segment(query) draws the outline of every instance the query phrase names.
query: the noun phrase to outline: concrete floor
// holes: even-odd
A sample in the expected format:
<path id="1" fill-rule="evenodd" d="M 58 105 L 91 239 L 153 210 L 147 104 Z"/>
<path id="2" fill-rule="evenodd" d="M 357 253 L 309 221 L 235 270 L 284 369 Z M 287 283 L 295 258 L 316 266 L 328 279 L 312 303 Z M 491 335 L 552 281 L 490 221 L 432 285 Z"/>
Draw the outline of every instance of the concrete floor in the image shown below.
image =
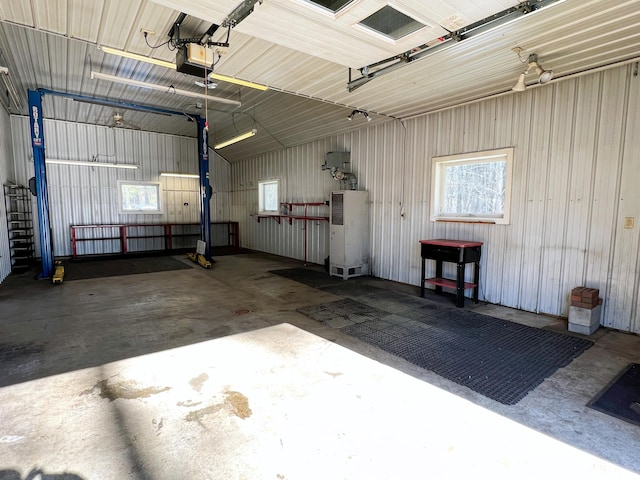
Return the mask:
<path id="1" fill-rule="evenodd" d="M 0 287 L 0 346 L 12 346 L 10 351 L 4 350 L 0 389 L 0 479 L 37 479 L 38 468 L 43 470 L 42 480 L 110 478 L 192 478 L 171 469 L 171 465 L 140 459 L 140 450 L 161 449 L 156 436 L 199 468 L 206 464 L 206 451 L 212 447 L 198 442 L 199 451 L 190 451 L 190 442 L 197 442 L 192 432 L 172 431 L 173 436 L 160 435 L 173 413 L 167 404 L 155 405 L 166 413 L 154 415 L 147 427 L 156 433 L 127 431 L 126 426 L 144 412 L 136 410 L 165 395 L 166 384 L 148 381 L 143 389 L 121 380 L 123 372 L 142 368 L 131 364 L 132 358 L 160 351 L 139 361 L 148 369 L 147 376 L 172 371 L 175 378 L 182 376 L 196 392 L 213 375 L 172 369 L 162 363 L 162 354 L 178 361 L 184 354 L 188 365 L 209 361 L 205 350 L 193 344 L 239 333 L 268 329 L 224 340 L 244 344 L 284 334 L 267 328 L 286 323 L 332 342 L 316 341 L 295 331 L 289 347 L 279 345 L 278 354 L 301 359 L 300 345 L 340 345 L 419 380 L 398 379 L 407 389 L 436 387 L 465 400 L 460 404 L 451 397 L 441 400 L 450 407 L 473 404 L 479 409 L 473 414 L 498 427 L 501 416 L 554 439 L 553 447 L 564 454 L 563 443 L 635 473 L 640 473 L 640 428 L 584 406 L 629 362 L 640 362 L 640 337 L 601 329 L 593 337 L 597 344 L 544 382 L 515 406 L 505 406 L 299 314 L 297 308 L 336 300 L 340 297 L 267 273 L 273 269 L 301 266 L 299 262 L 262 254 L 219 257 L 212 270 L 193 269 L 75 281 L 56 286 L 24 277 L 9 277 Z M 565 330 L 565 321 L 489 305 L 472 306 L 475 311 L 538 327 Z M 320 478 L 291 467 L 288 476 L 276 469 L 264 475 L 235 466 L 236 475 L 221 475 L 228 462 L 200 478 Z M 522 444 L 511 460 L 520 464 L 550 466 L 551 451 Z M 220 382 L 220 401 L 208 414 L 228 404 L 239 419 L 249 407 L 244 396 Z M 113 471 L 97 473 L 90 466 L 83 444 L 97 448 L 102 462 L 112 456 Z M 592 478 L 623 478 L 622 470 L 607 470 L 590 457 Z M 250 359 L 246 354 L 229 362 L 260 372 L 266 359 Z M 418 288 L 371 279 L 372 284 L 417 294 Z M 479 422 L 487 432 L 487 445 L 508 449 L 510 441 L 496 441 L 486 423 Z M 114 426 L 105 426 L 114 415 L 121 430 L 108 437 L 99 436 Z M 200 428 L 209 427 L 199 413 L 188 414 Z M 584 468 L 571 463 L 580 461 L 567 456 L 568 473 Z M 376 378 L 396 378 L 390 369 L 382 370 Z M 324 478 L 368 478 L 359 473 Z M 379 474 L 376 478 L 409 478 L 397 471 L 396 476 Z M 410 431 L 410 422 L 399 422 L 395 428 Z M 136 406 L 124 412 L 118 407 L 123 401 Z M 177 347 L 193 348 L 187 356 L 184 349 L 166 352 Z M 377 369 L 375 361 L 366 367 L 369 373 Z M 346 354 L 341 349 L 331 353 L 340 358 Z M 472 428 L 474 441 L 483 443 Z M 418 467 L 428 473 L 428 464 Z M 525 478 L 505 471 L 513 478 Z M 434 412 L 446 419 L 447 413 Z M 440 398 L 433 391 L 428 397 Z"/>

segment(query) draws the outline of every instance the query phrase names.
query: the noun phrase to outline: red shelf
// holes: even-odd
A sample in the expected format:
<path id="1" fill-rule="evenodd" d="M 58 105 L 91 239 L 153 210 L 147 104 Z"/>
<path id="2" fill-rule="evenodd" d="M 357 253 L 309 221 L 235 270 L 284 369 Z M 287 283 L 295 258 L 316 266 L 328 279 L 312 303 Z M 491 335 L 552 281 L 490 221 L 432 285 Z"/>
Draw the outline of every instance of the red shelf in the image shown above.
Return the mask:
<path id="1" fill-rule="evenodd" d="M 250 216 L 260 223 L 260 219 L 265 218 L 269 218 L 274 219 L 278 224 L 283 219 L 287 220 L 291 225 L 293 220 L 298 220 L 321 221 L 329 221 L 329 216 L 315 216 L 293 215 L 269 214 L 250 214 Z"/>
<path id="2" fill-rule="evenodd" d="M 453 289 L 457 289 L 457 283 L 455 280 L 444 278 L 435 277 L 429 278 L 424 280 L 424 282 L 430 284 Z M 464 289 L 470 289 L 474 288 L 478 285 L 474 283 L 464 282 Z"/>

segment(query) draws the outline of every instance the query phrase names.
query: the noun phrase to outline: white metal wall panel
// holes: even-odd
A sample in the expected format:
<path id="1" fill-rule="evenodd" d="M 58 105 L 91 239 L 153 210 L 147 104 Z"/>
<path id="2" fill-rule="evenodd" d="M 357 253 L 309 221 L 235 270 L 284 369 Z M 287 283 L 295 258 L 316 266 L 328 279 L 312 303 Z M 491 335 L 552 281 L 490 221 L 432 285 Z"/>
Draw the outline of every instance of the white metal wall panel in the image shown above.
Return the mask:
<path id="1" fill-rule="evenodd" d="M 640 308 L 640 239 L 638 234 L 640 215 L 640 192 L 635 185 L 640 161 L 640 98 L 640 81 L 630 65 L 412 119 L 403 125 L 395 121 L 254 158 L 233 165 L 233 218 L 241 223 L 243 246 L 300 259 L 299 238 L 283 225 L 263 220 L 259 225 L 248 216 L 257 209 L 257 181 L 267 178 L 284 178 L 283 202 L 307 196 L 307 191 L 321 196 L 336 187 L 319 168 L 325 153 L 340 145 L 351 151 L 353 169 L 358 176 L 360 188 L 370 191 L 371 211 L 371 269 L 374 276 L 417 285 L 420 281 L 419 239 L 444 237 L 484 241 L 481 265 L 481 297 L 490 302 L 541 313 L 567 316 L 570 289 L 583 285 L 599 288 L 604 299 L 603 325 L 640 334 L 638 315 Z M 507 147 L 515 147 L 510 226 L 429 222 L 431 167 L 432 156 Z M 636 218 L 634 229 L 623 229 L 625 216 Z M 324 252 L 317 251 L 311 261 L 322 264 Z"/>
<path id="2" fill-rule="evenodd" d="M 0 106 L 0 186 L 15 181 L 12 146 L 10 118 L 4 107 Z M 11 265 L 8 235 L 6 208 L 4 192 L 0 201 L 0 283 L 8 276 L 11 271 Z"/>
<path id="3" fill-rule="evenodd" d="M 229 163 L 223 158 L 215 153 L 210 155 L 210 183 L 212 187 L 211 216 L 212 221 L 229 221 L 231 217 L 230 202 L 231 182 L 230 184 L 231 167 Z"/>
<path id="4" fill-rule="evenodd" d="M 44 130 L 47 158 L 79 160 L 90 160 L 98 155 L 98 160 L 140 165 L 138 170 L 131 170 L 51 164 L 47 166 L 51 224 L 53 231 L 55 256 L 67 256 L 71 254 L 70 226 L 86 224 L 155 223 L 165 222 L 178 223 L 200 222 L 199 188 L 197 179 L 159 177 L 160 172 L 198 172 L 198 158 L 197 141 L 193 138 L 66 122 L 44 119 Z M 162 190 L 163 215 L 120 215 L 118 210 L 117 180 L 151 181 L 160 183 Z M 13 116 L 12 121 L 13 140 L 16 175 L 18 183 L 26 184 L 33 173 L 33 167 L 28 118 Z M 101 253 L 117 250 L 117 242 L 86 242 L 82 246 L 82 254 Z M 135 240 L 130 245 L 132 250 L 163 248 L 159 240 Z M 218 200 L 221 211 L 227 209 L 223 198 Z M 224 168 L 218 175 L 224 175 Z M 40 246 L 36 243 L 38 255 Z"/>
<path id="5" fill-rule="evenodd" d="M 638 183 L 640 168 L 640 149 L 636 138 L 640 129 L 640 87 L 636 78 L 630 84 L 629 101 L 626 106 L 627 112 L 622 156 L 623 160 L 619 199 L 619 206 L 614 227 L 616 232 L 613 263 L 611 269 L 606 320 L 612 326 L 618 329 L 640 333 L 640 205 Z M 634 228 L 624 228 L 626 218 L 633 218 Z"/>
<path id="6" fill-rule="evenodd" d="M 603 76 L 601 87 L 601 100 L 599 108 L 597 129 L 594 136 L 596 142 L 595 149 L 595 165 L 593 170 L 591 220 L 588 239 L 588 259 L 586 278 L 587 286 L 599 288 L 606 302 L 605 310 L 608 306 L 609 287 L 607 282 L 611 266 L 613 244 L 617 230 L 615 225 L 619 199 L 620 178 L 626 119 L 628 96 L 627 87 L 629 70 L 617 69 Z M 607 315 L 605 319 L 605 325 L 612 326 L 620 321 Z M 618 291 L 610 293 L 615 297 L 619 295 Z"/>
<path id="7" fill-rule="evenodd" d="M 620 91 L 620 95 L 603 95 L 597 148 L 598 160 L 605 158 L 609 160 L 602 165 L 598 161 L 594 182 L 594 222 L 590 234 L 590 251 L 601 253 L 588 268 L 588 276 L 593 278 L 594 274 L 607 275 L 604 294 L 606 312 L 604 324 L 618 329 L 640 332 L 637 307 L 640 272 L 636 267 L 638 263 L 638 224 L 631 229 L 624 229 L 625 217 L 636 218 L 640 205 L 637 183 L 638 175 L 638 130 L 630 130 L 628 126 L 638 128 L 638 93 L 640 89 L 638 77 L 629 77 L 624 71 L 618 70 L 603 78 L 603 92 Z"/>
<path id="8" fill-rule="evenodd" d="M 328 139 L 270 154 L 233 165 L 233 174 L 232 211 L 232 219 L 240 222 L 242 246 L 303 260 L 304 256 L 304 235 L 305 222 L 295 219 L 290 226 L 285 220 L 279 224 L 273 220 L 263 218 L 258 224 L 249 214 L 258 212 L 258 181 L 278 178 L 280 185 L 280 202 L 323 202 L 327 200 L 330 191 L 337 188 L 337 182 L 333 180 L 328 172 L 320 169 L 325 160 L 325 154 L 330 151 L 349 151 L 350 146 L 345 143 L 346 136 Z M 308 221 L 306 225 L 307 231 L 307 262 L 322 264 L 328 253 L 328 223 L 323 221 Z M 324 206 L 307 207 L 307 214 L 311 216 L 328 216 L 328 207 Z M 304 212 L 303 207 L 294 207 L 296 214 Z"/>

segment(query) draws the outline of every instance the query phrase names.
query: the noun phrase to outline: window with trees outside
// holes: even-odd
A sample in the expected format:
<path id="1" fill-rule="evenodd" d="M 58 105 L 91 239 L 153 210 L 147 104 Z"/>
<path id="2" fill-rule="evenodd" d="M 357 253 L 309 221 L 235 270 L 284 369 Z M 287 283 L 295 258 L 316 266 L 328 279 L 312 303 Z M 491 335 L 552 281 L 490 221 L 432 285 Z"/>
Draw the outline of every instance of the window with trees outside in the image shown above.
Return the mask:
<path id="1" fill-rule="evenodd" d="M 279 212 L 278 180 L 259 181 L 259 212 Z"/>
<path id="2" fill-rule="evenodd" d="M 158 214 L 162 213 L 161 196 L 161 188 L 159 183 L 151 182 L 119 181 L 118 186 L 119 205 L 121 214 Z"/>
<path id="3" fill-rule="evenodd" d="M 494 150 L 438 157 L 432 158 L 431 221 L 455 221 L 504 224 L 510 224 L 510 204 L 512 172 L 513 148 Z"/>

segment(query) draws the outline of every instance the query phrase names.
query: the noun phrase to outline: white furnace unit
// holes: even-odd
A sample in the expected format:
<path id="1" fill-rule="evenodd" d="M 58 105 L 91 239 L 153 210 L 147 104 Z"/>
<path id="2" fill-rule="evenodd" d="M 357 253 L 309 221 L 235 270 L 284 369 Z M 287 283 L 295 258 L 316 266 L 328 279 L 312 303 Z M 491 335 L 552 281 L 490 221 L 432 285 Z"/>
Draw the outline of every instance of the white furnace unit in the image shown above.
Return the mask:
<path id="1" fill-rule="evenodd" d="M 330 275 L 346 279 L 357 276 L 368 275 L 369 271 L 369 222 L 368 191 L 345 190 L 331 193 L 330 210 Z"/>

